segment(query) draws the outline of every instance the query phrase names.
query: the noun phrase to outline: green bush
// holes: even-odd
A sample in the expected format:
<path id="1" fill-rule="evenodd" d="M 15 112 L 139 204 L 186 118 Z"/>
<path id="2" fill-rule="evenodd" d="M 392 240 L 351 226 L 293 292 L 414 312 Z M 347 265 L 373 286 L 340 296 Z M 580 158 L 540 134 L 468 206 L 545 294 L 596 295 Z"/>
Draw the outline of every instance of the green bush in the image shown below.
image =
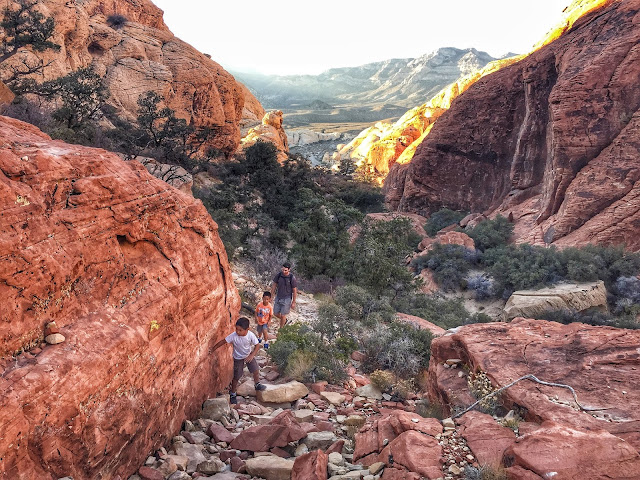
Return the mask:
<path id="1" fill-rule="evenodd" d="M 374 330 L 368 330 L 361 335 L 361 348 L 366 357 L 362 364 L 365 371 L 370 372 L 377 370 L 389 370 L 401 378 L 409 378 L 415 376 L 422 370 L 428 368 L 432 335 L 429 331 L 419 329 L 403 322 L 392 321 L 388 324 L 381 324 Z"/>
<path id="2" fill-rule="evenodd" d="M 471 314 L 464 306 L 461 298 L 455 299 L 450 299 L 422 294 L 408 295 L 394 299 L 393 306 L 400 312 L 416 316 L 424 319 L 434 324 L 446 329 L 454 328 L 463 325 L 475 323 L 485 323 L 493 321 L 490 317 L 484 314 Z"/>
<path id="3" fill-rule="evenodd" d="M 337 304 L 344 308 L 351 319 L 356 320 L 369 327 L 388 322 L 394 319 L 395 315 L 395 310 L 391 305 L 388 298 L 375 296 L 368 292 L 365 288 L 354 285 L 347 285 L 336 289 L 335 300 Z"/>
<path id="4" fill-rule="evenodd" d="M 430 237 L 434 237 L 436 233 L 446 227 L 457 223 L 465 217 L 468 213 L 455 211 L 445 208 L 444 208 L 432 214 L 428 219 L 424 227 L 426 232 Z"/>
<path id="5" fill-rule="evenodd" d="M 464 285 L 464 280 L 471 267 L 470 256 L 466 248 L 460 245 L 442 244 L 436 243 L 426 255 L 422 255 L 414 259 L 411 263 L 412 268 L 418 272 L 427 266 L 433 273 L 433 277 L 437 284 L 445 291 L 455 291 Z"/>
<path id="6" fill-rule="evenodd" d="M 506 245 L 513 233 L 513 225 L 504 217 L 499 215 L 494 219 L 485 220 L 477 225 L 477 226 L 466 233 L 474 240 L 476 249 L 483 251 L 501 246 Z"/>

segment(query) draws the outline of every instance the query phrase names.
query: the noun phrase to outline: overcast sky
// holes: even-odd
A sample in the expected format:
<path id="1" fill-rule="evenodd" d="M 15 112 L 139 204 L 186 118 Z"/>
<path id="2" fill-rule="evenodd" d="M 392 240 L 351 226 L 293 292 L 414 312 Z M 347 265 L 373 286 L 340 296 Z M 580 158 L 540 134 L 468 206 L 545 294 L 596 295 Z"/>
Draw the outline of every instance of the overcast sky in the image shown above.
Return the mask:
<path id="1" fill-rule="evenodd" d="M 391 58 L 417 57 L 441 47 L 476 48 L 497 57 L 509 52 L 525 53 L 560 19 L 562 10 L 571 0 L 404 0 L 325 0 L 321 2 L 300 0 L 244 0 L 240 1 L 198 0 L 152 0 L 165 11 L 164 20 L 174 34 L 203 52 L 209 54 L 227 70 L 254 71 L 270 74 L 318 73 L 331 67 L 354 66 Z"/>

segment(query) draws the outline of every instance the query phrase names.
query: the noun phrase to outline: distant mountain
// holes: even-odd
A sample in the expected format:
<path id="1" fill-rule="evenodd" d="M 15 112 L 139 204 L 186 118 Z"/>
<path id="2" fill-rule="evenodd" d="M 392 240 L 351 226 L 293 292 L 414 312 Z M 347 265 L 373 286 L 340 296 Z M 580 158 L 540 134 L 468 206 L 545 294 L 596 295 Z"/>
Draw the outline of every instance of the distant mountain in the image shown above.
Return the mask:
<path id="1" fill-rule="evenodd" d="M 232 72 L 237 79 L 249 86 L 266 108 L 293 108 L 307 106 L 318 100 L 332 105 L 356 102 L 363 104 L 391 103 L 407 107 L 411 107 L 421 103 L 430 98 L 447 85 L 468 74 L 483 67 L 490 62 L 496 59 L 486 53 L 473 49 L 461 49 L 446 47 L 416 58 L 392 59 L 380 62 L 371 63 L 356 67 L 332 68 L 318 75 L 300 75 L 274 76 L 237 72 Z"/>

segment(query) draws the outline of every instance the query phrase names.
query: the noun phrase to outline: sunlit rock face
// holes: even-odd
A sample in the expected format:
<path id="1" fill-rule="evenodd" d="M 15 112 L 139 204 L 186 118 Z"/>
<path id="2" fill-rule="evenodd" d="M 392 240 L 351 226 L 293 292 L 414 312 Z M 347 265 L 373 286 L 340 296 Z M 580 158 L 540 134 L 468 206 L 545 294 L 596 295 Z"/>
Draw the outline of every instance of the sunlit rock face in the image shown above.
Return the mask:
<path id="1" fill-rule="evenodd" d="M 224 248 L 218 236 L 217 227 L 200 201 L 151 176 L 138 161 L 123 162 L 115 153 L 54 141 L 31 125 L 0 116 L 0 324 L 0 478 L 23 480 L 59 478 L 98 479 L 129 478 L 149 455 L 180 431 L 182 419 L 194 416 L 204 400 L 229 384 L 231 355 L 225 347 L 212 354 L 211 347 L 231 331 L 241 305 Z M 41 346 L 45 324 L 54 320 L 66 340 L 56 345 Z"/>
<path id="2" fill-rule="evenodd" d="M 45 70 L 44 80 L 58 77 L 76 69 L 92 65 L 104 79 L 111 94 L 108 101 L 120 115 L 131 121 L 136 120 L 138 108 L 137 99 L 148 91 L 156 92 L 165 98 L 166 105 L 175 110 L 178 116 L 197 126 L 214 127 L 219 134 L 208 145 L 228 153 L 235 151 L 240 140 L 239 124 L 243 116 L 245 96 L 241 85 L 215 61 L 174 36 L 163 22 L 163 12 L 148 0 L 90 0 L 79 2 L 60 0 L 42 0 L 41 10 L 44 15 L 54 17 L 56 26 L 53 41 L 61 46 L 60 52 L 49 51 L 36 54 L 50 64 Z M 115 14 L 123 16 L 126 20 L 123 25 L 114 25 L 110 17 Z M 21 53 L 9 61 L 21 61 Z"/>
<path id="3" fill-rule="evenodd" d="M 631 250 L 640 250 L 640 112 L 640 91 L 637 86 L 640 63 L 640 0 L 609 3 L 582 16 L 560 37 L 519 62 L 478 81 L 453 103 L 417 148 L 410 164 L 393 166 L 385 184 L 387 202 L 394 208 L 426 215 L 443 207 L 490 214 L 501 213 L 514 219 L 516 238 L 523 242 L 572 245 L 587 243 L 626 244 Z"/>
<path id="4" fill-rule="evenodd" d="M 353 141 L 343 147 L 339 152 L 341 159 L 349 158 L 353 160 L 359 165 L 365 165 L 372 171 L 382 176 L 386 175 L 393 164 L 397 162 L 402 164 L 409 163 L 417 147 L 427 135 L 435 122 L 451 105 L 455 99 L 477 81 L 487 75 L 515 62 L 522 57 L 514 57 L 506 59 L 493 61 L 484 67 L 460 78 L 445 88 L 427 102 L 410 110 L 393 124 L 380 122 L 359 134 Z"/>
<path id="5" fill-rule="evenodd" d="M 239 150 L 239 154 L 259 141 L 263 141 L 273 143 L 276 147 L 278 151 L 278 161 L 283 162 L 286 160 L 289 149 L 287 136 L 282 126 L 283 120 L 283 111 L 270 111 L 264 115 L 261 124 L 249 130 L 248 134 L 243 138 Z"/>

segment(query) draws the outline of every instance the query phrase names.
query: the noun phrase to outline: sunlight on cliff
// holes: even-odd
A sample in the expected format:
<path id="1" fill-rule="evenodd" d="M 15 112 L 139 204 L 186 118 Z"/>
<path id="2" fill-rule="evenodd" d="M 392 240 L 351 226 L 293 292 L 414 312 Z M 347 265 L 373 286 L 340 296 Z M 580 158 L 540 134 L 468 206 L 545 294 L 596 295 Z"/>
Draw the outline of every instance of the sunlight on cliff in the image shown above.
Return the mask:
<path id="1" fill-rule="evenodd" d="M 393 163 L 407 164 L 411 162 L 417 148 L 427 136 L 437 119 L 448 110 L 455 99 L 480 79 L 503 68 L 518 62 L 532 53 L 550 43 L 572 28 L 576 21 L 584 15 L 596 9 L 621 0 L 575 0 L 572 4 L 565 8 L 561 19 L 529 53 L 492 62 L 481 69 L 458 80 L 445 88 L 426 103 L 410 110 L 393 124 L 379 122 L 362 132 L 338 152 L 341 158 L 350 158 L 384 181 Z"/>

